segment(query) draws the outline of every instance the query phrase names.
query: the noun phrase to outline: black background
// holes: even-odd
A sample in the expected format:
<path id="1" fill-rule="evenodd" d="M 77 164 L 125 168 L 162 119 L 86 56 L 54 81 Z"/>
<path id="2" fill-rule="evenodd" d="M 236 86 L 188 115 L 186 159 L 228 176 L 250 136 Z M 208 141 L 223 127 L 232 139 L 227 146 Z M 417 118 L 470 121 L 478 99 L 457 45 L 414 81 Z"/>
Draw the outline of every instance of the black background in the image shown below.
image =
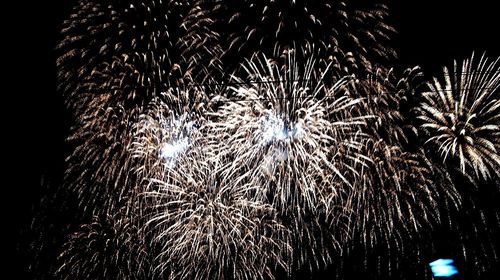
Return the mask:
<path id="1" fill-rule="evenodd" d="M 57 181 L 61 174 L 64 155 L 63 146 L 66 127 L 62 99 L 56 92 L 54 47 L 59 37 L 59 27 L 62 20 L 69 12 L 74 1 L 52 0 L 50 1 L 18 1 L 17 6 L 4 9 L 9 19 L 3 24 L 8 38 L 1 43 L 8 49 L 3 52 L 4 61 L 9 63 L 3 65 L 4 78 L 2 90 L 4 121 L 2 137 L 6 141 L 4 148 L 8 158 L 3 157 L 6 174 L 2 185 L 5 211 L 3 220 L 4 228 L 11 230 L 12 237 L 6 238 L 7 246 L 14 253 L 8 253 L 7 267 L 12 271 L 13 279 L 24 279 L 26 268 L 26 232 L 33 216 L 32 206 L 38 202 L 40 197 L 40 185 L 42 180 Z M 500 44 L 498 40 L 499 14 L 492 1 L 481 0 L 471 1 L 456 1 L 422 0 L 418 1 L 394 0 L 390 4 L 393 22 L 399 32 L 393 42 L 400 55 L 400 62 L 395 67 L 421 65 L 428 76 L 438 73 L 443 65 L 451 65 L 453 58 L 463 58 L 469 56 L 473 51 L 480 52 L 486 51 L 491 58 L 500 55 Z"/>

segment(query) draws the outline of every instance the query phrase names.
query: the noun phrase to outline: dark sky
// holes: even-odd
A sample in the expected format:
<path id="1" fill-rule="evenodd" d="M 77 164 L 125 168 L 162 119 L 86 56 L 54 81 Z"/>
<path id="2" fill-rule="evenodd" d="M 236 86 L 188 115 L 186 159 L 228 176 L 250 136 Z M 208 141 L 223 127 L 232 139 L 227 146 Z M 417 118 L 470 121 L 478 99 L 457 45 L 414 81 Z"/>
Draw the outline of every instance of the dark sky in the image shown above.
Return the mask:
<path id="1" fill-rule="evenodd" d="M 498 40 L 498 14 L 493 1 L 478 0 L 474 1 L 443 1 L 435 0 L 407 1 L 393 0 L 392 7 L 396 25 L 399 29 L 399 37 L 394 42 L 400 46 L 400 56 L 403 63 L 420 65 L 430 72 L 439 70 L 442 65 L 448 64 L 455 58 L 462 58 L 470 55 L 473 51 L 486 52 L 492 56 L 498 56 L 500 52 L 500 44 Z"/>
<path id="2" fill-rule="evenodd" d="M 9 51 L 3 53 L 5 59 L 9 62 L 7 80 L 9 91 L 3 93 L 14 100 L 5 103 L 5 110 L 13 110 L 14 114 L 8 113 L 8 120 L 14 120 L 12 124 L 6 126 L 7 132 L 4 137 L 9 141 L 7 154 L 13 154 L 12 159 L 5 160 L 9 165 L 7 183 L 3 187 L 9 190 L 5 195 L 8 207 L 6 222 L 9 228 L 13 229 L 14 241 L 20 240 L 19 233 L 30 221 L 32 215 L 31 206 L 38 198 L 41 176 L 56 179 L 63 154 L 62 147 L 65 124 L 61 98 L 56 94 L 54 58 L 53 49 L 56 43 L 59 25 L 74 0 L 51 0 L 49 1 L 17 1 L 18 6 L 7 10 L 14 18 L 5 26 L 12 39 L 4 41 Z M 442 65 L 449 65 L 453 58 L 462 58 L 468 56 L 474 51 L 487 51 L 491 57 L 500 55 L 500 45 L 498 41 L 499 14 L 492 0 L 458 1 L 420 0 L 416 1 L 400 0 L 393 0 L 391 6 L 394 24 L 400 33 L 394 40 L 394 44 L 400 52 L 401 66 L 421 65 L 427 73 L 432 74 L 439 70 Z M 14 271 L 21 272 L 23 268 L 18 264 L 22 257 L 9 259 L 18 265 L 10 266 Z M 17 242 L 9 242 L 8 246 L 13 246 Z"/>

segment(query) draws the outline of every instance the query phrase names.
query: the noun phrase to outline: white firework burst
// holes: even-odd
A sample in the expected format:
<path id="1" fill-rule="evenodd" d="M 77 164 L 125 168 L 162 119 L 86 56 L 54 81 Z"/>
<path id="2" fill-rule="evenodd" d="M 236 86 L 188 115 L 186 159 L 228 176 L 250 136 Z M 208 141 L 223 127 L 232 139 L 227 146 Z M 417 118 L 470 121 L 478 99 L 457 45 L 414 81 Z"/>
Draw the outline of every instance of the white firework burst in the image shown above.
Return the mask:
<path id="1" fill-rule="evenodd" d="M 344 214 L 339 205 L 341 194 L 352 186 L 348 178 L 355 177 L 356 171 L 352 166 L 362 163 L 366 157 L 359 153 L 363 145 L 363 136 L 357 128 L 370 116 L 351 117 L 350 113 L 358 104 L 360 100 L 341 95 L 336 90 L 341 82 L 332 88 L 327 88 L 322 82 L 322 75 L 315 70 L 315 61 L 310 58 L 303 67 L 295 59 L 292 51 L 287 56 L 287 64 L 282 68 L 262 56 L 244 66 L 251 81 L 247 86 L 241 78 L 234 78 L 234 82 L 240 85 L 229 88 L 231 98 L 211 116 L 210 135 L 223 140 L 222 150 L 228 151 L 231 161 L 224 172 L 241 174 L 239 180 L 250 182 L 255 188 L 250 189 L 250 196 L 271 203 L 276 209 L 281 217 L 293 230 L 297 251 L 296 258 L 300 264 L 313 264 L 317 266 L 330 262 L 329 249 L 339 248 L 343 242 L 344 224 L 340 222 Z"/>
<path id="2" fill-rule="evenodd" d="M 500 101 L 499 97 L 500 89 L 500 59 L 490 60 L 484 55 L 478 59 L 473 55 L 470 59 L 466 59 L 461 63 L 455 62 L 453 69 L 444 68 L 444 76 L 442 80 L 436 78 L 428 84 L 429 91 L 423 93 L 423 101 L 419 109 L 419 118 L 422 122 L 421 127 L 425 134 L 425 142 L 428 146 L 436 149 L 443 162 L 458 165 L 461 172 L 471 177 L 487 178 L 500 175 L 500 158 L 499 154 L 500 144 Z"/>
<path id="3" fill-rule="evenodd" d="M 271 277 L 276 269 L 288 270 L 288 262 L 291 254 L 285 238 L 288 231 L 273 218 L 275 214 L 272 206 L 247 195 L 254 186 L 247 184 L 242 184 L 239 175 L 223 172 L 229 163 L 221 149 L 221 143 L 207 136 L 207 121 L 202 114 L 196 114 L 196 110 L 190 111 L 175 111 L 162 100 L 157 99 L 148 111 L 135 126 L 136 136 L 131 149 L 135 159 L 142 163 L 136 171 L 140 189 L 144 198 L 140 206 L 145 226 L 145 238 L 150 241 L 156 255 L 155 271 L 160 275 L 167 275 L 174 278 L 205 279 L 262 279 Z"/>
<path id="4" fill-rule="evenodd" d="M 191 146 L 194 137 L 199 137 L 199 129 L 204 123 L 205 106 L 208 106 L 206 97 L 202 88 L 196 87 L 191 87 L 184 90 L 179 88 L 171 89 L 151 101 L 144 113 L 141 114 L 137 121 L 133 126 L 133 140 L 129 148 L 132 157 L 138 162 L 135 173 L 139 177 L 137 181 L 140 185 L 145 178 L 161 178 L 168 168 L 175 166 L 178 158 Z"/>
<path id="5" fill-rule="evenodd" d="M 173 278 L 190 279 L 259 279 L 272 278 L 273 273 L 278 267 L 286 270 L 288 266 L 287 261 L 290 254 L 290 248 L 283 240 L 287 230 L 275 220 L 273 207 L 258 200 L 246 198 L 246 194 L 255 186 L 238 184 L 238 176 L 223 174 L 220 156 L 211 152 L 208 144 L 195 141 L 185 154 L 178 156 L 176 166 L 166 163 L 162 178 L 152 178 L 148 187 L 150 190 L 144 193 L 147 219 L 147 234 L 151 239 L 153 247 L 157 249 L 157 262 L 155 268 L 158 273 L 168 275 Z"/>
<path id="6" fill-rule="evenodd" d="M 135 168 L 134 158 L 129 155 L 128 147 L 133 143 L 133 124 L 137 122 L 146 104 L 154 98 L 162 98 L 163 93 L 170 91 L 171 86 L 180 84 L 194 77 L 203 78 L 205 72 L 204 62 L 212 59 L 203 55 L 210 55 L 218 50 L 195 42 L 200 39 L 194 35 L 189 26 L 181 26 L 184 18 L 191 8 L 188 2 L 171 0 L 163 1 L 143 1 L 139 0 L 109 1 L 79 0 L 70 17 L 64 22 L 62 32 L 63 40 L 59 43 L 57 65 L 59 89 L 64 96 L 70 117 L 71 130 L 68 139 L 69 154 L 66 161 L 67 166 L 64 191 L 68 191 L 80 201 L 83 215 L 92 216 L 115 211 L 116 206 L 124 205 L 135 181 L 130 171 Z M 199 22 L 197 36 L 203 37 L 203 23 Z M 199 59 L 198 63 L 194 63 L 193 59 Z M 198 56 L 191 56 L 194 51 Z"/>

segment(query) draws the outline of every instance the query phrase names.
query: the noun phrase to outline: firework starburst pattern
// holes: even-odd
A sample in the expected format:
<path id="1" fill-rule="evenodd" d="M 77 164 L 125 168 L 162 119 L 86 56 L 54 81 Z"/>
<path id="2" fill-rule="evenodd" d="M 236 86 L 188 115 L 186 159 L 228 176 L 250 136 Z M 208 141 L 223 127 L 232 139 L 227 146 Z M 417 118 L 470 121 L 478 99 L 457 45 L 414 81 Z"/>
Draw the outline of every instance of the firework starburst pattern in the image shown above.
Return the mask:
<path id="1" fill-rule="evenodd" d="M 500 100 L 498 94 L 500 87 L 500 59 L 490 60 L 484 56 L 478 58 L 473 55 L 470 59 L 455 63 L 452 69 L 445 68 L 442 81 L 437 78 L 428 83 L 429 90 L 423 94 L 424 100 L 420 108 L 421 129 L 429 136 L 425 143 L 434 146 L 444 162 L 454 162 L 464 174 L 473 174 L 477 177 L 487 178 L 493 176 L 498 176 L 500 171 L 500 159 L 499 155 L 500 143 Z"/>
<path id="2" fill-rule="evenodd" d="M 60 279 L 273 279 L 279 277 L 296 279 L 298 273 L 312 273 L 333 267 L 343 268 L 343 259 L 355 250 L 381 248 L 402 257 L 387 257 L 388 267 L 397 267 L 398 260 L 413 257 L 417 267 L 433 252 L 433 246 L 408 246 L 438 226 L 457 227 L 448 212 L 460 211 L 464 200 L 460 178 L 466 177 L 472 186 L 493 185 L 500 179 L 500 61 L 477 55 L 444 69 L 444 73 L 428 82 L 418 66 L 401 72 L 387 68 L 398 58 L 389 41 L 396 30 L 387 22 L 388 6 L 360 1 L 300 1 L 290 0 L 268 1 L 80 0 L 64 23 L 57 62 L 59 87 L 71 118 L 64 184 L 54 192 L 53 196 L 75 199 L 76 220 L 60 229 L 65 241 L 55 245 L 58 256 L 49 270 Z"/>

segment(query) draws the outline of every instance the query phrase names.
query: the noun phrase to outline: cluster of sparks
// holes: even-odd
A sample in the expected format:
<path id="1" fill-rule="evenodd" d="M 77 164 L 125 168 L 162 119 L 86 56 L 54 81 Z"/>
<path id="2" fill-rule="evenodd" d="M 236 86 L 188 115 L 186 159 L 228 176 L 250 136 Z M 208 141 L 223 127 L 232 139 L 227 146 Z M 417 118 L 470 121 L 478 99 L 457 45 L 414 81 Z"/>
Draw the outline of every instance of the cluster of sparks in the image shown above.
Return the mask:
<path id="1" fill-rule="evenodd" d="M 423 122 L 422 128 L 428 134 L 426 143 L 436 148 L 445 162 L 452 161 L 458 163 L 460 171 L 465 174 L 471 174 L 467 169 L 472 169 L 474 177 L 488 178 L 492 176 L 499 177 L 500 158 L 499 154 L 500 148 L 500 100 L 498 94 L 500 87 L 500 59 L 492 61 L 484 56 L 477 60 L 474 56 L 460 64 L 456 62 L 453 69 L 444 69 L 444 81 L 440 82 L 436 77 L 428 86 L 429 90 L 423 94 L 425 100 L 420 108 L 420 118 Z"/>
<path id="2" fill-rule="evenodd" d="M 472 58 L 444 72 L 444 82 L 435 78 L 421 94 L 413 81 L 422 76 L 419 68 L 409 69 L 400 75 L 376 63 L 395 58 L 394 51 L 385 46 L 394 29 L 385 22 L 388 7 L 345 1 L 204 1 L 147 0 L 103 1 L 82 0 L 64 26 L 64 39 L 58 47 L 62 54 L 58 61 L 60 86 L 74 120 L 69 145 L 74 148 L 68 156 L 65 189 L 79 198 L 82 220 L 89 220 L 62 247 L 56 274 L 62 279 L 93 277 L 97 279 L 271 279 L 278 273 L 289 275 L 305 267 L 311 270 L 325 268 L 357 241 L 368 248 L 392 242 L 399 249 L 408 236 L 415 236 L 441 222 L 440 202 L 459 207 L 461 199 L 448 171 L 456 161 L 461 172 L 476 180 L 498 180 L 500 167 L 500 71 L 499 62 Z"/>

